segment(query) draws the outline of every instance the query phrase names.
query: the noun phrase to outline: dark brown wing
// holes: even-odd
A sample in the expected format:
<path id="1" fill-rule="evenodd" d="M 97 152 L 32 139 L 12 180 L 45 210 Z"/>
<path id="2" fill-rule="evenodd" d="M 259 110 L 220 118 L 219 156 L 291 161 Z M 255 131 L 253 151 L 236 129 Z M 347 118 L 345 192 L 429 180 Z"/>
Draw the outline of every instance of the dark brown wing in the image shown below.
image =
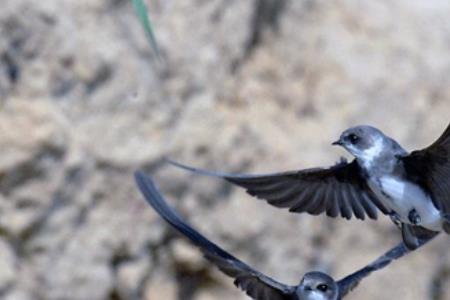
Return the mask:
<path id="1" fill-rule="evenodd" d="M 261 175 L 248 175 L 217 173 L 187 166 L 173 161 L 168 161 L 176 166 L 196 173 L 223 178 L 228 181 L 244 188 L 251 195 L 264 200 L 275 207 L 288 208 L 292 212 L 305 212 L 315 215 L 325 213 L 332 218 L 340 215 L 344 218 L 351 219 L 352 215 L 359 219 L 365 220 L 366 215 L 372 219 L 377 219 L 377 210 L 380 209 L 385 215 L 389 212 L 376 197 L 367 185 L 356 159 L 350 163 L 343 161 L 330 168 L 320 168 Z"/>
<path id="2" fill-rule="evenodd" d="M 402 158 L 406 172 L 410 180 L 414 181 L 431 194 L 434 203 L 438 209 L 446 213 L 450 213 L 450 124 L 443 134 L 430 146 L 422 150 L 414 151 L 409 155 Z"/>
<path id="3" fill-rule="evenodd" d="M 253 299 L 264 300 L 297 300 L 295 293 L 297 287 L 282 284 L 255 270 L 246 264 L 225 251 L 202 235 L 194 229 L 181 218 L 176 211 L 171 208 L 164 199 L 151 179 L 141 172 L 137 172 L 135 175 L 136 182 L 141 192 L 147 201 L 159 215 L 194 244 L 203 252 L 205 257 L 219 268 L 225 274 L 235 279 L 234 283 L 243 290 Z"/>

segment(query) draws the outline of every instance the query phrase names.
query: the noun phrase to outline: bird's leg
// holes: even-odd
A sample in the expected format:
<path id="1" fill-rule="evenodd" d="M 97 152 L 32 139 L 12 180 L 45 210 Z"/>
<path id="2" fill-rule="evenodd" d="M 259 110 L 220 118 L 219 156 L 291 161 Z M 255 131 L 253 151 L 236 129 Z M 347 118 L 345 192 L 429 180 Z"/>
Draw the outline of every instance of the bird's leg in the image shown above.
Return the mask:
<path id="1" fill-rule="evenodd" d="M 393 211 L 389 213 L 389 216 L 394 224 L 399 227 L 401 228 L 402 220 L 401 222 L 400 216 L 395 212 Z"/>
<path id="2" fill-rule="evenodd" d="M 411 224 L 415 225 L 419 225 L 421 222 L 421 218 L 416 209 L 412 209 L 409 213 L 408 215 L 408 219 Z"/>
<path id="3" fill-rule="evenodd" d="M 407 224 L 403 222 L 401 228 L 403 241 L 407 248 L 412 251 L 413 250 L 414 250 L 419 246 L 419 242 L 418 238 L 414 234 L 412 225 Z"/>
<path id="4" fill-rule="evenodd" d="M 446 213 L 442 213 L 441 215 L 443 220 L 443 226 L 442 226 L 444 231 L 448 234 L 450 234 L 450 215 Z"/>

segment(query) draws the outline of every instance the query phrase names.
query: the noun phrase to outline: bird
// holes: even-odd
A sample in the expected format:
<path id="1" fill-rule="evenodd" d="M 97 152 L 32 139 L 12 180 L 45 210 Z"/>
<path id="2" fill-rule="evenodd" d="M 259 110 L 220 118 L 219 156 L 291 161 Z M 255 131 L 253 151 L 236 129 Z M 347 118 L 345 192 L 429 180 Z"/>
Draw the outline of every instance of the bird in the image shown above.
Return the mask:
<path id="1" fill-rule="evenodd" d="M 290 212 L 318 215 L 324 213 L 330 217 L 342 217 L 350 220 L 353 216 L 361 220 L 368 218 L 376 220 L 379 212 L 389 216 L 401 230 L 403 240 L 410 250 L 415 250 L 420 239 L 432 236 L 441 231 L 450 234 L 450 123 L 443 134 L 433 143 L 424 149 L 408 152 L 396 141 L 373 126 L 363 125 L 352 127 L 344 131 L 333 145 L 342 147 L 355 158 L 350 162 L 344 159 L 333 166 L 326 168 L 315 168 L 267 174 L 235 174 L 209 171 L 188 166 L 168 159 L 169 163 L 186 170 L 210 176 L 220 177 L 238 186 L 245 188 L 250 195 L 263 199 L 275 207 L 288 208 Z"/>
<path id="2" fill-rule="evenodd" d="M 200 249 L 206 259 L 216 266 L 225 274 L 234 279 L 234 284 L 241 289 L 252 299 L 265 300 L 341 300 L 360 283 L 360 281 L 372 273 L 385 267 L 395 260 L 411 252 L 402 242 L 388 251 L 371 263 L 338 281 L 334 280 L 330 275 L 317 271 L 307 272 L 297 285 L 289 285 L 281 283 L 263 274 L 224 250 L 209 240 L 183 220 L 176 210 L 170 207 L 153 180 L 142 171 L 136 171 L 135 180 L 140 191 L 147 202 L 163 219 Z M 420 240 L 418 248 L 423 245 L 433 238 Z"/>

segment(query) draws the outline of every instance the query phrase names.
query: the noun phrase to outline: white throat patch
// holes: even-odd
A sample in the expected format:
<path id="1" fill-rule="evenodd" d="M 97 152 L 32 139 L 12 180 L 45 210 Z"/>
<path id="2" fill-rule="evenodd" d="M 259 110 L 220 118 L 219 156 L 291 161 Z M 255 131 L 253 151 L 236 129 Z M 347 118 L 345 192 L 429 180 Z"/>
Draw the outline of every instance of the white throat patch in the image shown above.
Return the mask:
<path id="1" fill-rule="evenodd" d="M 329 300 L 325 295 L 316 291 L 311 292 L 308 296 L 308 300 Z"/>
<path id="2" fill-rule="evenodd" d="M 383 150 L 384 143 L 382 138 L 377 138 L 374 142 L 373 146 L 361 152 L 359 156 L 360 159 L 363 163 L 366 168 L 369 169 L 372 165 L 375 159 L 379 157 Z"/>

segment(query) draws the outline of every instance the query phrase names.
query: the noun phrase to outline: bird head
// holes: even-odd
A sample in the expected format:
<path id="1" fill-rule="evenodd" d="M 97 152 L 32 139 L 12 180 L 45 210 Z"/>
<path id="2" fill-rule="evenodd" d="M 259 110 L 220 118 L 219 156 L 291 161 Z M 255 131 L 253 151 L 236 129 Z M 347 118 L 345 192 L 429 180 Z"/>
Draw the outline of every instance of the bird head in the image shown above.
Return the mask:
<path id="1" fill-rule="evenodd" d="M 365 165 L 370 164 L 376 159 L 381 156 L 386 149 L 386 147 L 389 147 L 388 138 L 379 130 L 370 126 L 358 126 L 347 129 L 343 132 L 338 140 L 331 144 L 343 147 L 345 149 Z"/>
<path id="2" fill-rule="evenodd" d="M 302 300 L 334 300 L 338 299 L 339 293 L 339 289 L 337 284 L 333 278 L 326 274 L 321 272 L 309 272 L 304 276 L 297 289 L 297 296 Z"/>

